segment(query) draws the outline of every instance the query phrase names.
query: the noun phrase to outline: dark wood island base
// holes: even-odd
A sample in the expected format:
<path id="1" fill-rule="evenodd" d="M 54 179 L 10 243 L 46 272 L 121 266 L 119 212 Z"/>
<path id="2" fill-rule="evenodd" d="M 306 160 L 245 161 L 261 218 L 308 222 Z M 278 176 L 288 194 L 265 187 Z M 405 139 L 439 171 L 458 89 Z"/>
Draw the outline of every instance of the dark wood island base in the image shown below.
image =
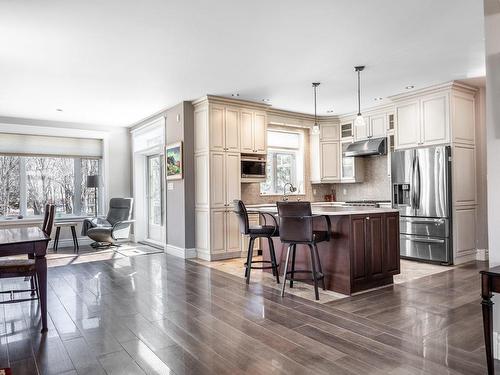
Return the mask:
<path id="1" fill-rule="evenodd" d="M 399 220 L 399 213 L 394 210 L 371 209 L 351 214 L 352 210 L 344 212 L 333 212 L 331 207 L 319 207 L 314 209 L 314 214 L 328 215 L 331 221 L 332 229 L 332 239 L 328 242 L 323 242 L 318 245 L 319 256 L 325 277 L 326 289 L 347 295 L 372 288 L 393 284 L 393 276 L 400 273 Z M 273 238 L 277 259 L 280 265 L 280 273 L 284 273 L 282 269 L 286 255 L 286 246 L 281 243 L 279 238 Z M 296 251 L 296 269 L 310 269 L 310 260 L 307 251 Z M 317 219 L 317 229 L 326 230 L 325 220 Z M 267 244 L 263 244 L 263 254 L 264 260 L 269 260 L 269 252 L 267 248 Z"/>

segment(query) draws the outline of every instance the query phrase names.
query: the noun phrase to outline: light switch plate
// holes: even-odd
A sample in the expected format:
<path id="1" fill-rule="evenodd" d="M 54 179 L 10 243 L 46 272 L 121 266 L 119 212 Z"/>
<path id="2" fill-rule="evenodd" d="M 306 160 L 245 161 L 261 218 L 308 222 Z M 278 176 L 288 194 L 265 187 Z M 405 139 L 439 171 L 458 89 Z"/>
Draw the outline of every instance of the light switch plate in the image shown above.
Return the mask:
<path id="1" fill-rule="evenodd" d="M 168 182 L 170 183 L 167 183 L 167 190 L 174 190 L 174 184 L 172 182 Z"/>

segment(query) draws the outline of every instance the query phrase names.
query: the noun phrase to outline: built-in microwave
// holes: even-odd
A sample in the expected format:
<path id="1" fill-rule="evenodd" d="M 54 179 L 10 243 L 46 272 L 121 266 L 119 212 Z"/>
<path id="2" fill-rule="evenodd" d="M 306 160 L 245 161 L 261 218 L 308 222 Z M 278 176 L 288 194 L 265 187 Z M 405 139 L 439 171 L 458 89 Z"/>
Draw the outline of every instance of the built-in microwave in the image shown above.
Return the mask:
<path id="1" fill-rule="evenodd" d="M 266 179 L 266 155 L 249 155 L 241 154 L 241 182 L 255 182 L 262 181 Z"/>

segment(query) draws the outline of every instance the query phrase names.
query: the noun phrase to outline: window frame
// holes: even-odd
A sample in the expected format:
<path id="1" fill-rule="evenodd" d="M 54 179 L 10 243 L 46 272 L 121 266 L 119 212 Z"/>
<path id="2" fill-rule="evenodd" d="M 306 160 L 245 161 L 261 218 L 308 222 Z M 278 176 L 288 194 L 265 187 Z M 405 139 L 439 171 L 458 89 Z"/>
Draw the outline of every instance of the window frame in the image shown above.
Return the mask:
<path id="1" fill-rule="evenodd" d="M 58 218 L 70 218 L 89 217 L 89 214 L 81 212 L 82 209 L 81 200 L 83 178 L 82 173 L 82 160 L 98 160 L 98 173 L 102 176 L 103 166 L 103 157 L 79 156 L 54 155 L 18 154 L 19 155 L 4 153 L 0 153 L 0 156 L 15 156 L 19 157 L 19 214 L 23 218 L 18 220 L 34 220 L 42 218 L 44 215 L 28 215 L 27 177 L 27 158 L 52 158 L 73 159 L 73 172 L 74 176 L 73 181 L 73 213 L 69 214 L 63 213 L 58 213 Z M 0 215 L 0 220 L 4 220 L 14 215 Z M 102 196 L 103 190 L 103 186 L 98 188 L 98 195 Z M 99 212 L 103 208 L 99 205 Z"/>
<path id="2" fill-rule="evenodd" d="M 268 193 L 262 191 L 262 182 L 259 187 L 260 196 L 282 196 L 284 192 L 278 192 L 277 189 L 278 188 L 276 179 L 277 171 L 277 165 L 276 161 L 278 153 L 293 155 L 295 166 L 291 171 L 292 179 L 295 182 L 294 185 L 298 190 L 293 193 L 287 193 L 287 195 L 301 196 L 305 196 L 305 158 L 304 133 L 298 130 L 287 130 L 268 128 L 266 132 L 282 133 L 286 133 L 298 135 L 299 139 L 299 143 L 298 147 L 294 147 L 280 146 L 281 147 L 272 146 L 268 147 L 267 154 L 268 158 L 267 162 L 272 164 L 272 171 L 273 175 L 272 182 L 272 187 L 273 191 Z M 301 172 L 302 172 L 301 182 L 298 181 L 300 172 L 299 169 L 299 163 L 302 164 Z M 273 152 L 273 160 L 269 160 L 269 154 Z"/>

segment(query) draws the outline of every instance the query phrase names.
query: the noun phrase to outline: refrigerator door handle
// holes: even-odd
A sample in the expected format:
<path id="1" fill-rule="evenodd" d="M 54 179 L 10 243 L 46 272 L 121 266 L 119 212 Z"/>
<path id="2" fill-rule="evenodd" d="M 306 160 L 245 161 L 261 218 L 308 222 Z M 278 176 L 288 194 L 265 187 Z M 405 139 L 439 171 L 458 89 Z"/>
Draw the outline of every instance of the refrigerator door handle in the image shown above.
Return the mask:
<path id="1" fill-rule="evenodd" d="M 415 207 L 417 210 L 420 209 L 421 191 L 421 180 L 420 165 L 418 157 L 417 156 L 415 157 L 416 161 L 416 166 L 415 171 L 416 181 L 415 194 L 416 198 L 415 203 Z"/>
<path id="2" fill-rule="evenodd" d="M 405 239 L 410 240 L 416 242 L 424 243 L 437 244 L 443 244 L 445 243 L 445 239 L 438 239 L 425 237 L 419 236 L 414 236 L 409 235 L 405 236 L 401 236 Z"/>
<path id="3" fill-rule="evenodd" d="M 416 155 L 413 155 L 412 161 L 411 163 L 410 176 L 411 186 L 410 197 L 411 207 L 413 210 L 416 206 L 415 191 L 416 182 L 415 181 L 415 169 Z"/>

